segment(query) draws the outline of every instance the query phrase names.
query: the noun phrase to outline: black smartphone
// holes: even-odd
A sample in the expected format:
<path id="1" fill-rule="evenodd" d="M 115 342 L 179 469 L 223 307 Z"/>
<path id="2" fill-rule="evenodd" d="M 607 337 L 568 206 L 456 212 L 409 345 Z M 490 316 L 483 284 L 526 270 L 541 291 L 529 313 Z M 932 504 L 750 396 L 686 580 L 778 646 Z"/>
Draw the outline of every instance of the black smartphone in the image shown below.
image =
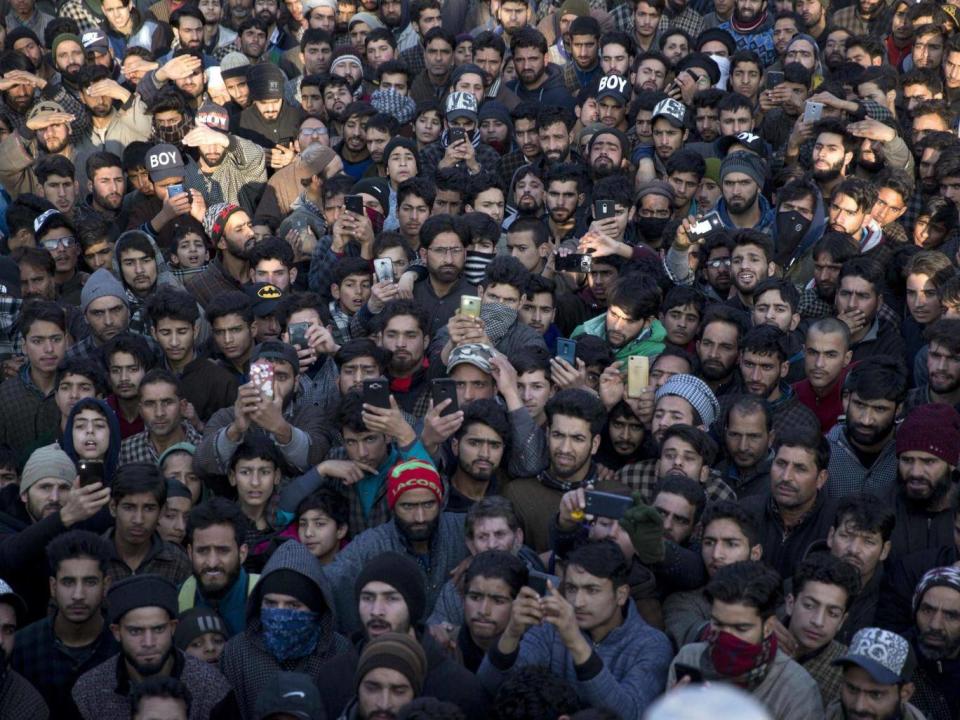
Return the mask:
<path id="1" fill-rule="evenodd" d="M 599 491 L 589 491 L 585 491 L 585 513 L 589 515 L 600 516 L 618 520 L 623 517 L 627 509 L 633 505 L 633 499 L 629 496 Z"/>
<path id="2" fill-rule="evenodd" d="M 432 397 L 434 408 L 449 398 L 452 402 L 441 412 L 441 416 L 446 416 L 459 411 L 458 399 L 455 380 L 448 378 L 439 378 L 433 380 L 431 384 L 431 399 Z"/>
<path id="3" fill-rule="evenodd" d="M 691 683 L 703 683 L 703 673 L 699 668 L 682 663 L 675 663 L 674 668 L 677 681 L 681 681 L 685 676 L 690 678 Z"/>
<path id="4" fill-rule="evenodd" d="M 458 142 L 462 141 L 466 139 L 466 133 L 464 129 L 460 127 L 453 127 L 448 130 L 448 136 L 449 144 L 452 145 Z"/>
<path id="5" fill-rule="evenodd" d="M 555 263 L 556 269 L 562 271 L 569 271 L 581 273 L 589 273 L 592 267 L 592 257 L 587 254 L 581 254 L 574 253 L 564 256 L 557 256 Z"/>
<path id="6" fill-rule="evenodd" d="M 301 349 L 305 349 L 308 345 L 306 335 L 310 323 L 306 322 L 299 322 L 295 323 L 291 323 L 288 327 L 289 343 Z"/>
<path id="7" fill-rule="evenodd" d="M 547 596 L 549 592 L 546 582 L 550 581 L 555 589 L 559 590 L 561 581 L 558 576 L 534 570 L 530 570 L 527 586 L 534 590 L 541 597 Z"/>
<path id="8" fill-rule="evenodd" d="M 103 482 L 104 476 L 104 466 L 103 462 L 86 460 L 80 460 L 78 464 L 78 474 L 81 487 L 91 485 L 97 482 Z"/>
<path id="9" fill-rule="evenodd" d="M 390 408 L 390 397 L 389 380 L 367 380 L 363 382 L 363 390 L 362 397 L 364 403 L 377 407 L 388 409 Z"/>
<path id="10" fill-rule="evenodd" d="M 564 338 L 557 338 L 557 352 L 556 357 L 564 360 L 572 366 L 576 368 L 576 341 Z"/>
<path id="11" fill-rule="evenodd" d="M 688 236 L 691 241 L 697 241 L 723 229 L 723 223 L 718 213 L 714 211 L 708 214 L 694 224 L 688 232 Z"/>
<path id="12" fill-rule="evenodd" d="M 344 205 L 347 210 L 355 214 L 363 216 L 365 213 L 363 199 L 360 195 L 348 195 L 344 197 Z"/>
<path id="13" fill-rule="evenodd" d="M 601 220 L 610 218 L 616 215 L 615 203 L 611 200 L 595 200 L 593 207 L 593 220 Z"/>
<path id="14" fill-rule="evenodd" d="M 773 90 L 779 85 L 784 82 L 784 71 L 768 71 L 766 76 L 765 87 L 768 90 Z"/>

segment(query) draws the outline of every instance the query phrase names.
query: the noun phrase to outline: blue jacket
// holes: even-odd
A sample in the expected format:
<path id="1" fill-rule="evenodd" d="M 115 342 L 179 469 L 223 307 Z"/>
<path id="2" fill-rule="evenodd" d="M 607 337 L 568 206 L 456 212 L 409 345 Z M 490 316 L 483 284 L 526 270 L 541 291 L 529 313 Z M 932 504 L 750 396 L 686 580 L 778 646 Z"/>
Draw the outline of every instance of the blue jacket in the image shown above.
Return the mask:
<path id="1" fill-rule="evenodd" d="M 776 212 L 767 199 L 760 193 L 758 197 L 760 212 L 760 219 L 753 229 L 768 235 L 772 235 L 774 231 L 776 223 Z M 721 197 L 717 203 L 716 210 L 726 228 L 735 230 L 737 227 L 732 220 L 726 205 L 725 199 Z"/>
<path id="2" fill-rule="evenodd" d="M 632 601 L 627 601 L 627 616 L 622 625 L 611 632 L 598 644 L 591 642 L 595 651 L 584 665 L 576 667 L 556 628 L 546 623 L 532 628 L 524 635 L 517 652 L 509 656 L 502 655 L 494 646 L 489 649 L 478 671 L 480 681 L 492 696 L 513 669 L 533 665 L 543 665 L 572 685 L 583 703 L 596 708 L 609 708 L 625 718 L 640 718 L 650 704 L 665 690 L 668 669 L 674 653 L 666 635 L 649 625 L 641 618 Z"/>

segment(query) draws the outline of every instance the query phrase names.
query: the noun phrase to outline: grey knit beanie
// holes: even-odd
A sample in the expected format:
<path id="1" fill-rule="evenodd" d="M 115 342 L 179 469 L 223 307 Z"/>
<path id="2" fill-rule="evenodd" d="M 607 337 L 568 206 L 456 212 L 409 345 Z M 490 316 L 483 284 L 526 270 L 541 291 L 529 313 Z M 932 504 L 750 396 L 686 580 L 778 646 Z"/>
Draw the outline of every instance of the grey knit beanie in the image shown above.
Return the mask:
<path id="1" fill-rule="evenodd" d="M 751 153 L 740 151 L 727 156 L 721 164 L 720 175 L 721 182 L 729 172 L 737 172 L 745 174 L 755 181 L 760 188 L 764 187 L 766 176 L 766 166 L 762 159 Z"/>
<path id="2" fill-rule="evenodd" d="M 81 294 L 81 310 L 85 313 L 90 303 L 97 299 L 104 297 L 116 297 L 129 307 L 124 288 L 118 279 L 106 268 L 100 268 L 92 274 L 84 285 Z"/>
<path id="3" fill-rule="evenodd" d="M 77 475 L 77 469 L 72 459 L 56 443 L 38 448 L 32 453 L 26 463 L 21 474 L 20 485 L 20 492 L 24 493 L 40 480 L 52 478 L 70 483 L 72 485 Z"/>

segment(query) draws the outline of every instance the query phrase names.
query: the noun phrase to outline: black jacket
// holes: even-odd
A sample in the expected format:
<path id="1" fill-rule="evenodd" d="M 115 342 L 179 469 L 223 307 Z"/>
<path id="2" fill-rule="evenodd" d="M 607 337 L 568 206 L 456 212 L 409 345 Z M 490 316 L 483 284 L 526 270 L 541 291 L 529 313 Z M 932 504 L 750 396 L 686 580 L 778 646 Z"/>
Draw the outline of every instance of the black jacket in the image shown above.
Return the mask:
<path id="1" fill-rule="evenodd" d="M 905 555 L 887 562 L 887 568 L 884 575 L 876 617 L 876 625 L 902 634 L 913 626 L 912 597 L 916 587 L 923 575 L 932 568 L 951 566 L 960 560 L 960 553 L 954 542 L 939 547 L 927 549 Z"/>
<path id="2" fill-rule="evenodd" d="M 917 667 L 914 673 L 913 680 L 915 691 L 910 701 L 916 708 L 922 712 L 927 720 L 960 720 L 960 658 L 936 660 L 927 659 L 917 645 L 916 631 L 912 631 L 906 635 L 910 641 L 917 659 Z"/>
<path id="3" fill-rule="evenodd" d="M 935 512 L 930 512 L 917 507 L 907 500 L 899 484 L 893 492 L 893 504 L 896 517 L 896 521 L 891 539 L 891 559 L 923 550 L 954 545 L 954 511 L 950 508 Z"/>
<path id="4" fill-rule="evenodd" d="M 299 136 L 299 125 L 305 115 L 301 109 L 284 101 L 278 118 L 273 121 L 265 120 L 254 105 L 249 106 L 241 112 L 239 119 L 236 135 L 247 139 L 266 149 L 270 149 L 279 144 L 288 145 Z"/>

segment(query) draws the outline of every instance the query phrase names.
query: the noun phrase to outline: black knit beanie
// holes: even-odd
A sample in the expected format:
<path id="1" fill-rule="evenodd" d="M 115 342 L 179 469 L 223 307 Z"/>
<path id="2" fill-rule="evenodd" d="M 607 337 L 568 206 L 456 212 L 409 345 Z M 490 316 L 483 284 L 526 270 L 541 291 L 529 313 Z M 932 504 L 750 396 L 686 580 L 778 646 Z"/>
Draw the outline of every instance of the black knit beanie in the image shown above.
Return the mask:
<path id="1" fill-rule="evenodd" d="M 423 620 L 426 608 L 426 596 L 422 572 L 416 562 L 405 555 L 394 552 L 388 552 L 379 555 L 368 561 L 361 571 L 355 583 L 355 596 L 358 600 L 362 588 L 370 582 L 382 582 L 394 588 L 403 596 L 407 606 L 411 624 L 415 624 Z"/>
<path id="2" fill-rule="evenodd" d="M 261 578 L 262 588 L 261 597 L 270 593 L 276 593 L 288 595 L 296 598 L 314 612 L 321 613 L 326 609 L 326 603 L 321 590 L 314 582 L 301 573 L 288 569 L 278 569 Z"/>
<path id="3" fill-rule="evenodd" d="M 282 99 L 286 81 L 286 77 L 280 68 L 269 63 L 263 63 L 251 66 L 247 73 L 250 98 L 254 101 L 261 101 Z"/>

